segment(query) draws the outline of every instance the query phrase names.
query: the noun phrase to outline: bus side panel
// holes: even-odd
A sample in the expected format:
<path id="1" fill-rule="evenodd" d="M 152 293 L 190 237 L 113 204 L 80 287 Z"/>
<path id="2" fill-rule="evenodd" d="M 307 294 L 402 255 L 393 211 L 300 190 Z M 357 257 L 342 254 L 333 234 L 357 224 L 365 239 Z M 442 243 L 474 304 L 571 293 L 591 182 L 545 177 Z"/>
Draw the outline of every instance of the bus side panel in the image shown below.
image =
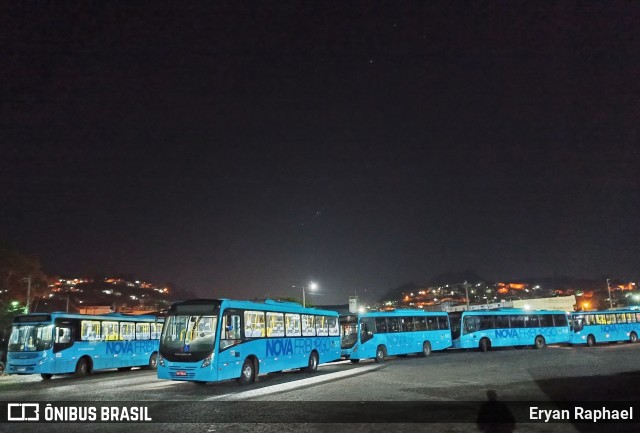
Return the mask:
<path id="1" fill-rule="evenodd" d="M 353 353 L 352 356 L 355 359 L 364 359 L 375 358 L 376 354 L 377 347 L 380 345 L 388 346 L 387 334 L 374 334 L 372 338 L 364 343 L 360 344 L 358 351 Z"/>
<path id="2" fill-rule="evenodd" d="M 433 339 L 430 339 L 433 350 L 443 350 L 448 348 L 452 346 L 452 338 L 450 329 L 448 330 L 433 331 L 434 335 L 435 334 Z M 422 345 L 419 349 L 422 350 Z"/>
<path id="3" fill-rule="evenodd" d="M 328 339 L 328 349 L 320 352 L 320 358 L 319 362 L 322 363 L 332 362 L 341 358 L 341 341 L 340 336 L 329 336 Z"/>
<path id="4" fill-rule="evenodd" d="M 264 342 L 256 340 L 247 342 L 222 350 L 215 355 L 217 368 L 217 376 L 218 380 L 224 380 L 240 378 L 242 365 L 248 355 L 255 354 L 257 345 Z"/>

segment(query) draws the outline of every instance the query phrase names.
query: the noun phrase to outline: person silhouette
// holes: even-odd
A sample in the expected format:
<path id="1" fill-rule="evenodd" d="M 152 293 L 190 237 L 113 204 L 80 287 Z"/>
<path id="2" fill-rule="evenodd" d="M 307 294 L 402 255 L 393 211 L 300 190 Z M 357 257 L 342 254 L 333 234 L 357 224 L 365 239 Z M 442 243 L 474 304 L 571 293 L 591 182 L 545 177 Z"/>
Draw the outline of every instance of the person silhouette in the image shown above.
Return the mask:
<path id="1" fill-rule="evenodd" d="M 493 390 L 489 390 L 486 392 L 488 401 L 483 403 L 476 421 L 479 429 L 486 433 L 512 433 L 515 428 L 515 418 L 507 406 L 507 405 L 497 400 L 497 393 Z"/>

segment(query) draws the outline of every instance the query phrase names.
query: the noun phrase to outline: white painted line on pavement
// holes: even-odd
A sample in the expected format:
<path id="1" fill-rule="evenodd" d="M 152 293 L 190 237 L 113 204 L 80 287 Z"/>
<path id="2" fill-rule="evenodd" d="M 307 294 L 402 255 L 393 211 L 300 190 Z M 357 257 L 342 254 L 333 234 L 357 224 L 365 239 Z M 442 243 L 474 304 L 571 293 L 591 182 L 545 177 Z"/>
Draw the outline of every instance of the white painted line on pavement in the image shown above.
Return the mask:
<path id="1" fill-rule="evenodd" d="M 254 397 L 262 396 L 317 384 L 341 378 L 360 374 L 383 367 L 376 364 L 377 365 L 365 366 L 354 369 L 333 373 L 331 373 L 306 379 L 298 380 L 286 383 L 238 393 L 226 394 L 207 398 L 203 401 L 220 400 L 242 400 Z"/>

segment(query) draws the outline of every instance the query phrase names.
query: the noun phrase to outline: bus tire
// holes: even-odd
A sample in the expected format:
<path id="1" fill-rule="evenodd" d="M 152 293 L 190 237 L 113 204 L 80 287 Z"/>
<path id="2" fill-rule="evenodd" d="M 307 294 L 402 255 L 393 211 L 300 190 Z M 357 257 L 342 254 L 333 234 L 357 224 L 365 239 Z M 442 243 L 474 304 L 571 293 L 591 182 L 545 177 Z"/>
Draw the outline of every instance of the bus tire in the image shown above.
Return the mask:
<path id="1" fill-rule="evenodd" d="M 197 385 L 206 385 L 207 383 L 208 382 L 204 381 L 196 380 L 198 381 L 193 381 L 191 382 Z"/>
<path id="2" fill-rule="evenodd" d="M 421 354 L 420 352 L 420 356 L 425 357 L 431 356 L 430 355 L 432 351 L 431 345 L 429 341 L 425 341 L 423 344 L 423 348 Z"/>
<path id="3" fill-rule="evenodd" d="M 120 367 L 116 369 L 119 371 L 129 371 L 133 368 L 131 367 Z"/>
<path id="4" fill-rule="evenodd" d="M 594 347 L 596 343 L 596 341 L 595 337 L 591 334 L 589 334 L 587 338 L 587 346 L 590 347 Z"/>
<path id="5" fill-rule="evenodd" d="M 485 337 L 486 338 L 482 338 L 479 343 L 479 350 L 482 352 L 487 352 L 490 350 L 491 344 L 489 339 Z"/>
<path id="6" fill-rule="evenodd" d="M 80 378 L 84 377 L 90 373 L 90 368 L 89 363 L 86 358 L 80 358 L 77 363 L 75 370 L 75 376 Z"/>
<path id="7" fill-rule="evenodd" d="M 317 352 L 313 351 L 309 356 L 308 365 L 305 369 L 305 371 L 310 372 L 315 372 L 317 369 L 319 363 L 318 356 Z"/>
<path id="8" fill-rule="evenodd" d="M 536 336 L 534 344 L 536 349 L 542 349 L 546 348 L 546 342 L 543 336 Z"/>
<path id="9" fill-rule="evenodd" d="M 630 343 L 637 343 L 638 341 L 638 337 L 636 333 L 637 332 L 632 331 L 630 334 Z"/>
<path id="10" fill-rule="evenodd" d="M 43 380 L 50 380 L 52 378 L 53 374 L 43 374 L 45 373 L 41 374 L 42 381 Z"/>
<path id="11" fill-rule="evenodd" d="M 243 386 L 249 385 L 254 382 L 255 378 L 255 365 L 252 359 L 246 358 L 241 369 L 241 374 L 238 380 L 238 383 Z"/>
<path id="12" fill-rule="evenodd" d="M 358 364 L 360 361 L 360 359 L 350 359 L 350 362 L 354 364 Z"/>
<path id="13" fill-rule="evenodd" d="M 386 347 L 382 345 L 381 345 L 377 347 L 376 351 L 375 362 L 378 363 L 382 363 L 385 361 L 386 355 L 387 354 Z"/>
<path id="14" fill-rule="evenodd" d="M 5 365 L 1 360 L 0 363 L 0 375 L 2 375 L 4 373 L 5 369 Z"/>
<path id="15" fill-rule="evenodd" d="M 158 360 L 158 356 L 157 352 L 153 352 L 149 359 L 148 365 L 143 368 L 151 370 L 156 370 L 157 368 Z"/>

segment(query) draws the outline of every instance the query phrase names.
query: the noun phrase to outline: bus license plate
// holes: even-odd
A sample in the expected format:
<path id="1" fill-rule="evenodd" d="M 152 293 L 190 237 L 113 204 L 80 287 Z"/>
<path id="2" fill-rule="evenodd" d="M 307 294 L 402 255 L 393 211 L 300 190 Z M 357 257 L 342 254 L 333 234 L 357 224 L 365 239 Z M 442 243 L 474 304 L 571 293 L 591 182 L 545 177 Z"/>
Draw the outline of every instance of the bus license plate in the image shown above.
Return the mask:
<path id="1" fill-rule="evenodd" d="M 186 371 L 177 371 L 176 374 L 176 376 L 185 376 L 187 375 Z"/>

